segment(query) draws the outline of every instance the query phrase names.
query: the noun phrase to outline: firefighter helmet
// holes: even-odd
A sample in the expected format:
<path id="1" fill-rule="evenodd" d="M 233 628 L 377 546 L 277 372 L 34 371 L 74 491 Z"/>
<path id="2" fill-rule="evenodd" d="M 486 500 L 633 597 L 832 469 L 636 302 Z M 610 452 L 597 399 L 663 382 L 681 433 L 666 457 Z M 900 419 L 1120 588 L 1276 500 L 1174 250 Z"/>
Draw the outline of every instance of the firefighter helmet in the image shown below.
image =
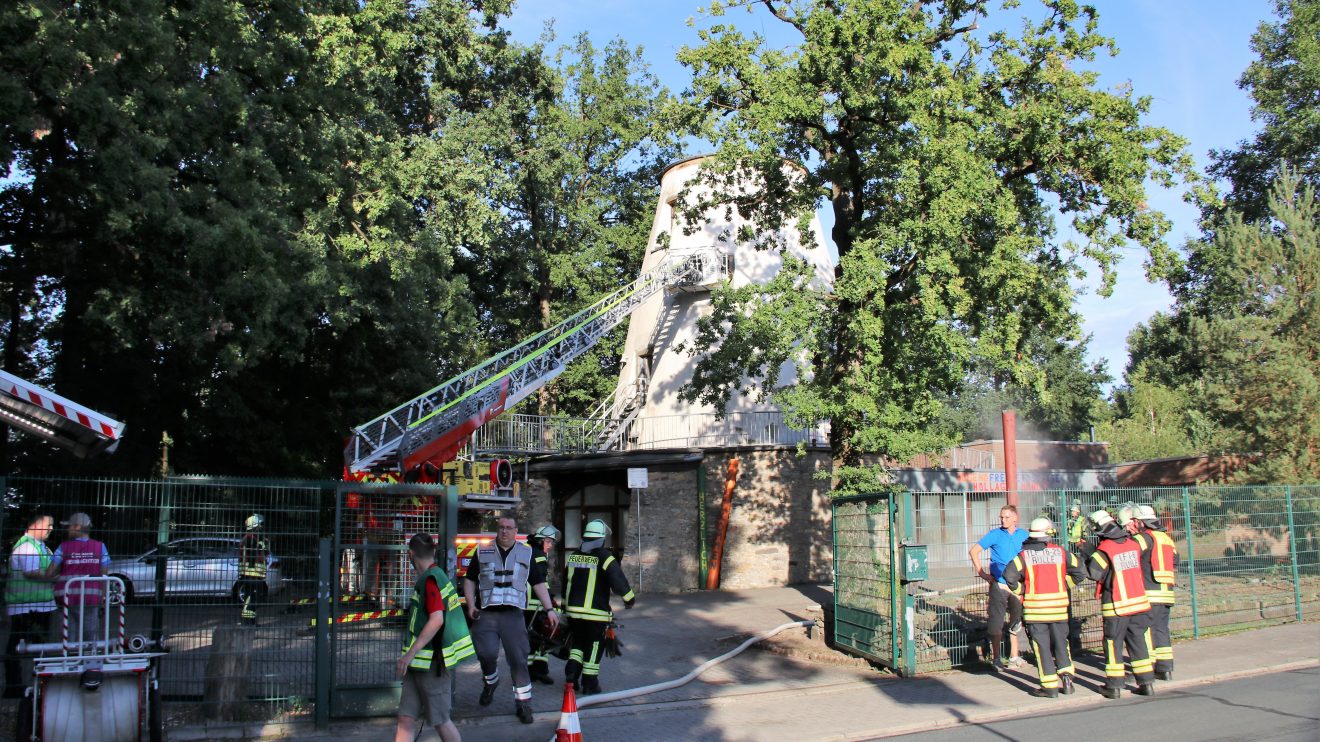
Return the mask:
<path id="1" fill-rule="evenodd" d="M 1118 508 L 1117 519 L 1120 525 L 1127 526 L 1136 516 L 1136 505 L 1129 503 L 1125 503 Z"/>
<path id="2" fill-rule="evenodd" d="M 264 517 L 259 514 L 253 514 L 245 520 L 245 528 L 248 530 L 253 530 L 262 527 L 264 524 Z"/>
<path id="3" fill-rule="evenodd" d="M 1034 538 L 1046 538 L 1053 532 L 1053 523 L 1048 517 L 1037 517 L 1030 522 L 1029 529 L 1029 537 Z"/>
<path id="4" fill-rule="evenodd" d="M 1158 516 L 1153 507 L 1149 505 L 1140 505 L 1137 509 L 1136 517 L 1144 521 L 1158 521 Z"/>
<path id="5" fill-rule="evenodd" d="M 594 519 L 587 524 L 583 532 L 583 540 L 591 540 L 604 538 L 611 534 L 612 530 L 602 519 Z"/>
<path id="6" fill-rule="evenodd" d="M 1114 522 L 1113 517 L 1105 510 L 1101 509 L 1094 512 L 1089 516 L 1092 523 L 1099 529 Z"/>
<path id="7" fill-rule="evenodd" d="M 534 538 L 545 539 L 549 539 L 555 541 L 561 541 L 561 534 L 559 530 L 552 525 L 548 524 L 537 529 L 533 535 Z"/>

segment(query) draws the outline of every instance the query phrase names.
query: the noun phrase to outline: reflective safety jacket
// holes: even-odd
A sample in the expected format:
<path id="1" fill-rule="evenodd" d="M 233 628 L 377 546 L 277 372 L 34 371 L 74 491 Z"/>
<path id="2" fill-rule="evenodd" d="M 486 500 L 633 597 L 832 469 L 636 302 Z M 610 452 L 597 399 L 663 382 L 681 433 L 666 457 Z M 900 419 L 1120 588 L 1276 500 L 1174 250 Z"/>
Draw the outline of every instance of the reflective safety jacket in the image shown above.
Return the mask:
<path id="1" fill-rule="evenodd" d="M 527 582 L 526 593 L 527 598 L 525 610 L 532 611 L 540 610 L 543 606 L 532 589 L 533 585 L 544 581 L 548 570 L 548 559 L 543 552 L 538 551 L 533 558 L 532 563 L 531 574 Z M 533 582 L 539 576 L 540 580 Z"/>
<path id="2" fill-rule="evenodd" d="M 29 579 L 24 573 L 15 569 L 5 586 L 4 594 L 5 602 L 11 605 L 30 603 L 53 603 L 55 596 L 55 587 L 52 582 Z M 49 548 L 43 543 L 25 533 L 15 544 L 15 550 L 25 543 L 32 544 L 39 557 L 39 569 L 43 571 L 49 568 L 52 560 Z"/>
<path id="3" fill-rule="evenodd" d="M 601 547 L 592 551 L 572 553 L 566 562 L 565 597 L 565 612 L 571 619 L 606 622 L 611 620 L 610 594 L 611 590 L 626 602 L 633 601 L 635 597 L 619 562 L 606 547 Z"/>
<path id="4" fill-rule="evenodd" d="M 1086 575 L 1075 555 L 1067 553 L 1063 548 L 1044 540 L 1028 539 L 1023 545 L 1023 549 L 1004 570 L 1003 578 L 1008 587 L 1023 600 L 1023 620 L 1029 623 L 1046 623 L 1068 620 L 1069 590 Z"/>
<path id="5" fill-rule="evenodd" d="M 1150 605 L 1145 589 L 1143 555 L 1150 543 L 1139 536 L 1130 538 L 1125 534 L 1118 538 L 1103 537 L 1087 563 L 1087 571 L 1097 584 L 1097 597 L 1101 602 L 1101 612 L 1104 617 L 1132 615 L 1149 611 Z"/>
<path id="6" fill-rule="evenodd" d="M 1079 515 L 1071 523 L 1068 534 L 1069 542 L 1075 544 L 1080 543 L 1084 537 L 1086 518 Z"/>
<path id="7" fill-rule="evenodd" d="M 243 577 L 265 579 L 267 575 L 267 558 L 269 554 L 269 546 L 266 540 L 254 532 L 246 532 L 240 541 L 239 554 L 239 574 Z"/>
<path id="8" fill-rule="evenodd" d="M 421 575 L 416 583 L 409 603 L 408 632 L 404 642 L 402 654 L 406 654 L 416 641 L 429 618 L 425 610 L 425 588 L 427 580 L 434 580 L 438 587 L 444 604 L 444 624 L 428 646 L 419 650 L 409 665 L 410 669 L 431 670 L 436 651 L 441 653 L 444 668 L 451 668 L 476 654 L 463 613 L 457 592 L 445 573 L 435 564 Z"/>
<path id="9" fill-rule="evenodd" d="M 1173 605 L 1175 601 L 1174 589 L 1177 558 L 1176 544 L 1167 532 L 1161 529 L 1148 529 L 1142 535 L 1149 539 L 1151 543 L 1148 562 L 1148 569 L 1145 575 L 1145 587 L 1150 603 Z"/>
<path id="10" fill-rule="evenodd" d="M 528 588 L 533 552 L 528 544 L 516 541 L 504 556 L 495 542 L 479 548 L 473 558 L 477 568 L 476 577 L 479 593 L 479 607 L 512 606 L 521 610 L 527 607 Z M 472 579 L 474 563 L 470 563 L 465 579 Z"/>

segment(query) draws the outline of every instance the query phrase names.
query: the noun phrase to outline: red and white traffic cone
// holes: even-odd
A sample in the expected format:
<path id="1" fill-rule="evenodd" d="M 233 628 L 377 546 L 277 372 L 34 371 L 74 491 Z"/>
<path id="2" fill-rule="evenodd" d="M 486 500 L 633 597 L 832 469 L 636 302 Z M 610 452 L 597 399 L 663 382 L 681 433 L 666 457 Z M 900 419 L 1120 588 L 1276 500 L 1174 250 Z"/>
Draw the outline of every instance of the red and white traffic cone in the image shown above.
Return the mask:
<path id="1" fill-rule="evenodd" d="M 579 742 L 583 741 L 578 715 L 576 699 L 572 683 L 565 683 L 565 690 L 561 712 L 561 716 L 556 731 L 555 742 Z"/>

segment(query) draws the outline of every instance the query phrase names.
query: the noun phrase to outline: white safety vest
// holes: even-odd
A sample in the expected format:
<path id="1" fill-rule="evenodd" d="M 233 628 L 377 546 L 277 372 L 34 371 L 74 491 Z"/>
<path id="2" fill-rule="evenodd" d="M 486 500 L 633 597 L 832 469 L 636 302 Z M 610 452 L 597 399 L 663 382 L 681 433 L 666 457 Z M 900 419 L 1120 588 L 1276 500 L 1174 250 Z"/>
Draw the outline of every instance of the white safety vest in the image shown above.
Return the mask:
<path id="1" fill-rule="evenodd" d="M 530 546 L 522 542 L 516 542 L 502 561 L 498 548 L 493 542 L 490 546 L 478 549 L 476 555 L 479 565 L 478 581 L 481 607 L 510 606 L 525 610 L 527 603 L 528 582 L 533 552 Z"/>

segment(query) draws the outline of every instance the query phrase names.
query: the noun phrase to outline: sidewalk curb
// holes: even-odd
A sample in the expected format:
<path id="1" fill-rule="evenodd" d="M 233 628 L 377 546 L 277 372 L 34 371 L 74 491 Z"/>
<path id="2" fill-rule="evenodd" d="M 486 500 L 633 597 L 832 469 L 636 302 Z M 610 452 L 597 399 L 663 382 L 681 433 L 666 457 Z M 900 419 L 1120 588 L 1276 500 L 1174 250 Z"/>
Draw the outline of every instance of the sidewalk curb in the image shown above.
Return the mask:
<path id="1" fill-rule="evenodd" d="M 1104 705 L 1111 700 L 1094 693 L 1091 697 L 1071 698 L 1065 703 L 1059 703 L 1055 700 L 1045 700 L 969 715 L 965 718 L 913 723 L 896 728 L 822 737 L 819 742 L 859 742 L 865 740 L 881 739 L 969 725 L 979 725 L 1016 718 L 1043 709 L 1058 711 Z M 1320 667 L 1320 657 L 1305 660 L 1220 673 L 1186 680 L 1165 682 L 1157 681 L 1157 693 L 1192 688 L 1203 685 L 1240 679 L 1263 674 L 1271 674 Z"/>

